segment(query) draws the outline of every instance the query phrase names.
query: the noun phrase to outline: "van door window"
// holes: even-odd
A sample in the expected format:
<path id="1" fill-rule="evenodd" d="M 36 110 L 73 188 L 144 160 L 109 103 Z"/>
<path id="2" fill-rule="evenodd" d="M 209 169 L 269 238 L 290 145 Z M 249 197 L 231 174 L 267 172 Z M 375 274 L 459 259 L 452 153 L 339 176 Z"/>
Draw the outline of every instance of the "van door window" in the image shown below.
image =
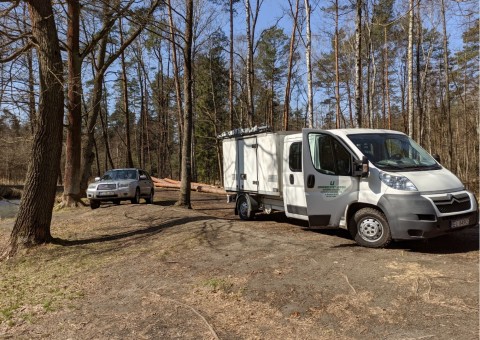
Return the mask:
<path id="1" fill-rule="evenodd" d="M 330 135 L 326 135 L 314 133 L 310 133 L 308 137 L 312 162 L 316 170 L 323 173 L 331 175 L 350 176 L 351 174 L 351 156 L 344 146 Z"/>
<path id="2" fill-rule="evenodd" d="M 289 154 L 289 167 L 292 172 L 301 172 L 302 170 L 302 161 L 301 157 L 302 153 L 302 143 L 300 142 L 295 142 L 290 145 Z"/>

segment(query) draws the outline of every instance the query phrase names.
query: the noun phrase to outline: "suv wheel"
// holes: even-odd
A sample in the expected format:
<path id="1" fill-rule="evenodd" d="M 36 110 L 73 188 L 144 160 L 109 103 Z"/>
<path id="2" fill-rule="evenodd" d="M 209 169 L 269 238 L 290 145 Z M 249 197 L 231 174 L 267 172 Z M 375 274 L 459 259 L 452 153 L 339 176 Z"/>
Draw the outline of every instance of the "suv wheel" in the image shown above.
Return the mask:
<path id="1" fill-rule="evenodd" d="M 146 198 L 145 199 L 145 200 L 147 204 L 151 204 L 153 203 L 154 191 L 153 189 L 152 189 L 148 197 Z"/>
<path id="2" fill-rule="evenodd" d="M 99 208 L 100 206 L 100 202 L 95 200 L 90 200 L 90 206 L 92 210 L 95 209 Z"/>
<path id="3" fill-rule="evenodd" d="M 131 203 L 134 204 L 138 204 L 140 200 L 140 190 L 141 189 L 137 188 L 136 187 L 135 196 L 132 200 L 131 198 Z"/>

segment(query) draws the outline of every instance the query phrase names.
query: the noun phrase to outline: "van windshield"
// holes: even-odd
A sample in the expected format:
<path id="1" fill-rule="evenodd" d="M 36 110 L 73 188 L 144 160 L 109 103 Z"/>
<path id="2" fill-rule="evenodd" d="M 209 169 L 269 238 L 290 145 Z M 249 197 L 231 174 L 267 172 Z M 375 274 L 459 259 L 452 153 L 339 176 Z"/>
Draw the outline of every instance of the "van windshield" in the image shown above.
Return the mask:
<path id="1" fill-rule="evenodd" d="M 442 168 L 429 154 L 412 139 L 405 135 L 379 133 L 377 134 L 351 134 L 347 136 L 368 159 L 372 163 L 378 168 L 385 170 L 394 171 L 436 170 Z"/>

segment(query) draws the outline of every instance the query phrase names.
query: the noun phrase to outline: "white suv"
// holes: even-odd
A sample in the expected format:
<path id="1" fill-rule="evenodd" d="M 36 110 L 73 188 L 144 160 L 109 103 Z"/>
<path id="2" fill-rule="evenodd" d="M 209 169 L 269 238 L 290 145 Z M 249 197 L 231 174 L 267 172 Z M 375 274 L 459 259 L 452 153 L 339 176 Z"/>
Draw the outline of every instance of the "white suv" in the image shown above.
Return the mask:
<path id="1" fill-rule="evenodd" d="M 130 200 L 132 204 L 138 204 L 141 197 L 144 198 L 147 204 L 153 203 L 154 187 L 151 177 L 146 171 L 134 168 L 127 168 L 123 169 L 115 169 L 109 170 L 101 177 L 95 178 L 95 182 L 89 185 L 87 191 L 87 198 L 89 199 L 91 208 L 95 209 L 99 207 L 101 202 L 109 201 L 119 205 L 122 200 Z"/>

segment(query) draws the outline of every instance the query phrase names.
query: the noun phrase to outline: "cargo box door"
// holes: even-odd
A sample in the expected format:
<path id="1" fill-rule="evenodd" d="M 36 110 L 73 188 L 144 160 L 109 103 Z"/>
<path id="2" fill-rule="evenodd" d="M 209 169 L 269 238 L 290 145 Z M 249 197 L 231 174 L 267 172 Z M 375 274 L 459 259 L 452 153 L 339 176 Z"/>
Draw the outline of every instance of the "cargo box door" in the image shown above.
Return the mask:
<path id="1" fill-rule="evenodd" d="M 238 168 L 239 182 L 240 190 L 247 191 L 258 191 L 258 178 L 257 155 L 257 137 L 250 137 L 252 138 L 239 139 L 238 142 Z"/>

